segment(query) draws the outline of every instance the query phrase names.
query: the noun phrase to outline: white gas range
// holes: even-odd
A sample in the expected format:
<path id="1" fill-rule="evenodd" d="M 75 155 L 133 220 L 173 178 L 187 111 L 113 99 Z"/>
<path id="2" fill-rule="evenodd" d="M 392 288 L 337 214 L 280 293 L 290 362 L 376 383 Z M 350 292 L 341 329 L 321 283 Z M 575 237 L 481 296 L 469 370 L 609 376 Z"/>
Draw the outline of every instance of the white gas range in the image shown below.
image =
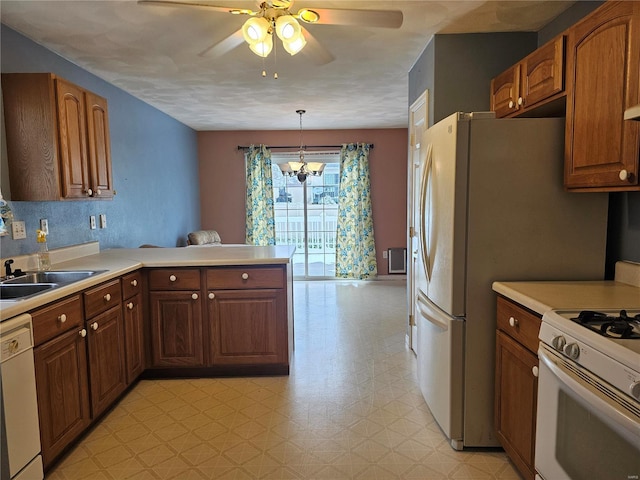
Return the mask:
<path id="1" fill-rule="evenodd" d="M 565 310 L 552 310 L 543 315 L 540 332 L 538 400 L 535 463 L 539 478 L 547 480 L 609 478 L 640 479 L 640 308 L 629 309 Z"/>

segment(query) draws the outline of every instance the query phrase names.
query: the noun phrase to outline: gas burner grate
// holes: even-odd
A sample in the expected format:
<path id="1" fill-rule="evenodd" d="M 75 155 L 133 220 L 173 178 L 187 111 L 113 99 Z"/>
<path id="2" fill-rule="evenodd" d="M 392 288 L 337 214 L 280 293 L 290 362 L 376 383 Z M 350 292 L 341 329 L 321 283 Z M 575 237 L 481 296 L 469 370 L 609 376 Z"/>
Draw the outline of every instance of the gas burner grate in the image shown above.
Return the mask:
<path id="1" fill-rule="evenodd" d="M 640 339 L 640 313 L 630 317 L 625 310 L 621 310 L 618 316 L 613 316 L 602 312 L 585 310 L 579 313 L 578 316 L 570 319 L 605 337 L 623 339 Z"/>

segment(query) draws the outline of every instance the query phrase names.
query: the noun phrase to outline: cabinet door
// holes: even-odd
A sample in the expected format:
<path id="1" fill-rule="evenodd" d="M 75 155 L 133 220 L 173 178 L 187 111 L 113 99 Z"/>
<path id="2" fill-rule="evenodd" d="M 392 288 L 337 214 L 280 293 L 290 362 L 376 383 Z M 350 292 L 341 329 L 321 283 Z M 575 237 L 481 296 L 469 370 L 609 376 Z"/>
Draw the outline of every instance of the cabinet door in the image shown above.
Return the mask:
<path id="1" fill-rule="evenodd" d="M 34 349 L 36 380 L 43 461 L 45 468 L 75 439 L 83 432 L 90 422 L 89 393 L 86 360 L 85 330 L 76 328 Z"/>
<path id="2" fill-rule="evenodd" d="M 286 364 L 288 357 L 286 300 L 281 289 L 263 289 L 261 290 L 227 290 L 211 291 L 208 295 L 208 314 L 210 338 L 210 360 L 213 365 L 241 365 Z"/>
<path id="3" fill-rule="evenodd" d="M 515 113 L 518 109 L 518 99 L 520 95 L 520 64 L 510 68 L 496 77 L 491 82 L 491 110 L 495 112 L 498 118 L 507 116 Z"/>
<path id="4" fill-rule="evenodd" d="M 124 331 L 125 339 L 126 371 L 126 380 L 127 384 L 131 384 L 144 370 L 144 349 L 143 332 L 142 297 L 140 293 L 127 300 L 124 304 Z"/>
<path id="5" fill-rule="evenodd" d="M 203 366 L 202 321 L 201 301 L 199 297 L 199 292 L 185 291 L 179 291 L 159 292 L 150 292 L 150 304 L 152 355 L 153 366 Z"/>
<path id="6" fill-rule="evenodd" d="M 113 198 L 113 187 L 111 163 L 110 142 L 109 125 L 107 103 L 106 99 L 90 92 L 85 92 L 87 115 L 88 151 L 90 170 L 91 187 L 94 197 L 99 198 Z"/>
<path id="7" fill-rule="evenodd" d="M 498 437 L 505 450 L 520 472 L 525 478 L 533 480 L 535 476 L 534 459 L 535 437 L 535 425 L 537 401 L 537 377 L 533 372 L 533 368 L 538 366 L 538 360 L 536 356 L 502 332 L 497 331 L 496 370 L 495 420 Z"/>
<path id="8" fill-rule="evenodd" d="M 544 45 L 525 58 L 522 63 L 522 82 L 521 86 L 523 101 L 523 106 L 527 108 L 558 93 L 562 92 L 564 88 L 564 67 L 565 37 L 561 36 L 554 40 Z"/>
<path id="9" fill-rule="evenodd" d="M 602 7 L 568 30 L 567 47 L 568 76 L 567 81 L 567 123 L 565 145 L 565 186 L 569 188 L 590 187 L 615 187 L 607 190 L 638 189 L 638 151 L 640 143 L 640 122 L 623 121 L 623 113 L 626 108 L 639 103 L 640 25 L 640 2 L 606 2 Z"/>
<path id="10" fill-rule="evenodd" d="M 55 82 L 56 84 L 59 141 L 62 193 L 64 198 L 84 198 L 88 196 L 89 175 L 86 136 L 86 125 L 84 91 L 75 85 L 58 78 Z"/>
<path id="11" fill-rule="evenodd" d="M 89 370 L 91 391 L 92 414 L 94 418 L 101 413 L 116 400 L 126 387 L 125 371 L 124 338 L 122 314 L 120 305 L 87 321 Z"/>

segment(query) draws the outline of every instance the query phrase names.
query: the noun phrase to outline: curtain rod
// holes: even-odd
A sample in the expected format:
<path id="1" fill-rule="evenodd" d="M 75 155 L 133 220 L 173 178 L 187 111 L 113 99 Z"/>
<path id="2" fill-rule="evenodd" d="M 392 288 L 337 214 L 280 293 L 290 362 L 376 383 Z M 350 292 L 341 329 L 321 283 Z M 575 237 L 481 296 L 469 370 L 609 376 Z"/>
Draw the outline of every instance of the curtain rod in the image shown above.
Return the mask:
<path id="1" fill-rule="evenodd" d="M 302 149 L 321 148 L 342 148 L 342 145 L 304 145 Z M 273 149 L 300 149 L 299 145 L 294 146 L 268 146 L 268 148 Z M 246 150 L 250 148 L 249 146 L 244 146 L 238 145 L 237 148 L 239 150 Z M 369 148 L 372 149 L 374 148 L 374 144 L 368 144 Z"/>

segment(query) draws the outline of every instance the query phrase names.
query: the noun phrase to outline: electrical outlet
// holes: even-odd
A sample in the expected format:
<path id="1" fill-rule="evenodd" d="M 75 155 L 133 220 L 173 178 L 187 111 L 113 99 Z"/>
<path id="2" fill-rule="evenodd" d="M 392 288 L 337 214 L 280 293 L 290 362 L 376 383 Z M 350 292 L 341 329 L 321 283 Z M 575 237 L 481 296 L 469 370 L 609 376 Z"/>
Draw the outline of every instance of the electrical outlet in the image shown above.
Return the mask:
<path id="1" fill-rule="evenodd" d="M 49 233 L 48 220 L 46 219 L 40 219 L 40 230 L 44 232 L 47 236 Z"/>
<path id="2" fill-rule="evenodd" d="M 21 239 L 26 239 L 26 231 L 25 222 L 23 221 L 14 221 L 11 223 L 12 227 L 12 235 L 14 240 Z"/>
<path id="3" fill-rule="evenodd" d="M 96 229 L 96 219 L 95 215 L 91 215 L 90 218 L 90 229 Z"/>
<path id="4" fill-rule="evenodd" d="M 383 259 L 387 259 L 388 257 L 388 250 L 383 250 Z"/>
<path id="5" fill-rule="evenodd" d="M 107 225 L 106 214 L 100 214 L 99 218 L 100 220 L 100 228 L 107 228 Z"/>

